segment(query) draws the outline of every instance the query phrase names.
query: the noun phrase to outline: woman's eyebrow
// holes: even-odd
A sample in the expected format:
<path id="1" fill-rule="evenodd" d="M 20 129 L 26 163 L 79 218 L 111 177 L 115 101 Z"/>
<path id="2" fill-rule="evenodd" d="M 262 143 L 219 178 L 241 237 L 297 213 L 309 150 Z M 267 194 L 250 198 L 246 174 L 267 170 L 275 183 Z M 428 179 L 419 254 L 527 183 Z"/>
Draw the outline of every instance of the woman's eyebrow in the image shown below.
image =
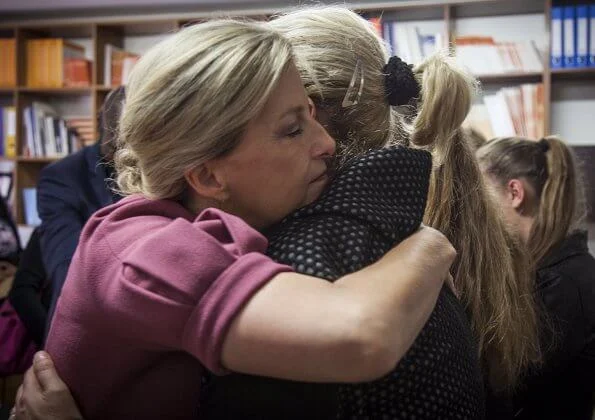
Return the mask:
<path id="1" fill-rule="evenodd" d="M 297 105 L 299 106 L 295 106 L 287 110 L 280 115 L 278 119 L 280 120 L 290 114 L 299 114 L 303 112 L 304 112 L 305 108 L 303 105 Z"/>

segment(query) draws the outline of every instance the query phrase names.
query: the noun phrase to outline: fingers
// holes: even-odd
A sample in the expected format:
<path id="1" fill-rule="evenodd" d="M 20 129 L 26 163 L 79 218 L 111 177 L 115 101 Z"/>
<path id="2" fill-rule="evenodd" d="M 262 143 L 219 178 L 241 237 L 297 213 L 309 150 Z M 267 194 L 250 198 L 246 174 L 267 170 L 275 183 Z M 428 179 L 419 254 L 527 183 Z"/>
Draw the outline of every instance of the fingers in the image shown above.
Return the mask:
<path id="1" fill-rule="evenodd" d="M 15 404 L 13 408 L 13 411 L 21 410 L 24 408 L 24 403 L 22 398 L 23 394 L 23 384 L 21 384 L 18 389 L 16 395 Z"/>
<path id="2" fill-rule="evenodd" d="M 15 404 L 11 410 L 9 420 L 23 420 L 27 418 L 26 415 L 25 404 L 23 398 L 23 391 L 25 385 L 21 384 L 18 389 L 16 395 Z"/>
<path id="3" fill-rule="evenodd" d="M 45 391 L 59 390 L 64 388 L 65 386 L 63 382 L 58 375 L 53 362 L 49 354 L 43 351 L 39 351 L 35 355 L 33 363 L 33 369 L 37 381 L 42 390 Z"/>
<path id="4" fill-rule="evenodd" d="M 25 395 L 30 392 L 41 392 L 41 386 L 35 373 L 33 366 L 26 371 L 24 377 L 22 386 L 23 390 L 22 395 Z"/>

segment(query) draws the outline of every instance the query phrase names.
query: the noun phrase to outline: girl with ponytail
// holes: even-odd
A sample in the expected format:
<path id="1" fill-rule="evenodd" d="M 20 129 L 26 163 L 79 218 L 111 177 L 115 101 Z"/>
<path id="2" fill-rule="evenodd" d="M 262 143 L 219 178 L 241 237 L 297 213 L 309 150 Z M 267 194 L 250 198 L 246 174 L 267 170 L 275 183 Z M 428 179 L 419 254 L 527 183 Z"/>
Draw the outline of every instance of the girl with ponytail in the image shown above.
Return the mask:
<path id="1" fill-rule="evenodd" d="M 535 303 L 533 298 L 530 265 L 524 249 L 506 229 L 498 210 L 483 182 L 479 167 L 461 126 L 469 111 L 476 86 L 476 80 L 459 68 L 445 54 L 436 54 L 412 69 L 396 57 L 389 58 L 385 44 L 366 20 L 345 8 L 329 7 L 293 12 L 270 22 L 292 43 L 300 72 L 309 95 L 317 106 L 319 119 L 336 139 L 338 153 L 349 156 L 393 144 L 404 144 L 432 152 L 433 166 L 424 218 L 424 223 L 443 231 L 459 252 L 451 271 L 477 341 L 479 358 L 490 393 L 505 395 L 517 386 L 521 372 L 529 365 L 540 361 Z M 355 103 L 344 107 L 344 98 L 355 97 Z M 403 109 L 409 113 L 409 119 L 402 116 Z"/>
<path id="2" fill-rule="evenodd" d="M 538 141 L 517 137 L 493 139 L 477 151 L 477 156 L 486 179 L 491 185 L 502 206 L 502 212 L 510 229 L 518 234 L 526 245 L 535 266 L 536 274 L 533 285 L 546 316 L 542 324 L 541 344 L 545 358 L 543 366 L 531 366 L 515 398 L 516 411 L 522 419 L 591 419 L 595 386 L 595 282 L 595 259 L 588 253 L 586 232 L 580 229 L 585 217 L 584 197 L 579 174 L 572 152 L 559 137 L 549 136 Z"/>

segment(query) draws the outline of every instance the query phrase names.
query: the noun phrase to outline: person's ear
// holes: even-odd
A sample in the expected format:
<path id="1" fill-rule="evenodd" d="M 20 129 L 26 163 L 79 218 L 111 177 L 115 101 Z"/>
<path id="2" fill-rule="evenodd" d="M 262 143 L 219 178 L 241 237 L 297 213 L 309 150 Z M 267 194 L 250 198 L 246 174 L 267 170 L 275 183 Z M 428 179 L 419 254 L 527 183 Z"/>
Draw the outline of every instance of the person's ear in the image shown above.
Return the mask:
<path id="1" fill-rule="evenodd" d="M 309 111 L 310 116 L 315 119 L 316 119 L 316 107 L 313 101 L 310 97 L 308 97 Z"/>
<path id="2" fill-rule="evenodd" d="M 520 211 L 525 202 L 527 192 L 524 185 L 522 181 L 518 179 L 512 179 L 507 182 L 506 188 L 507 192 L 507 197 L 509 198 L 511 207 L 516 210 Z"/>
<path id="3" fill-rule="evenodd" d="M 185 172 L 184 176 L 189 186 L 200 196 L 204 198 L 213 199 L 219 202 L 225 201 L 228 197 L 227 188 L 223 174 L 215 163 L 211 162 L 208 162 Z"/>

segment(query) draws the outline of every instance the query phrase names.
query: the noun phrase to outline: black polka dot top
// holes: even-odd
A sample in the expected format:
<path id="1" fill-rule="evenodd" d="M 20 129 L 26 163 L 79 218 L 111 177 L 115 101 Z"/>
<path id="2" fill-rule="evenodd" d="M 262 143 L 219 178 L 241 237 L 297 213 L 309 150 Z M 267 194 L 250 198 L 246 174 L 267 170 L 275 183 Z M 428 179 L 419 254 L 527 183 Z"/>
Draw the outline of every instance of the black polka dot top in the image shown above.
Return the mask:
<path id="1" fill-rule="evenodd" d="M 463 307 L 448 288 L 444 287 L 440 292 L 436 306 L 429 320 L 411 348 L 395 369 L 383 378 L 369 383 L 343 385 L 303 383 L 236 374 L 221 377 L 207 376 L 201 391 L 201 418 L 212 419 L 368 419 L 484 419 L 483 385 L 475 343 Z M 374 262 L 420 226 L 426 202 L 432 158 L 425 152 L 399 146 L 370 152 L 345 164 L 337 174 L 328 188 L 316 202 L 293 213 L 267 233 L 270 243 L 267 253 L 277 261 L 291 265 L 299 272 L 333 281 L 344 275 L 358 270 Z"/>

